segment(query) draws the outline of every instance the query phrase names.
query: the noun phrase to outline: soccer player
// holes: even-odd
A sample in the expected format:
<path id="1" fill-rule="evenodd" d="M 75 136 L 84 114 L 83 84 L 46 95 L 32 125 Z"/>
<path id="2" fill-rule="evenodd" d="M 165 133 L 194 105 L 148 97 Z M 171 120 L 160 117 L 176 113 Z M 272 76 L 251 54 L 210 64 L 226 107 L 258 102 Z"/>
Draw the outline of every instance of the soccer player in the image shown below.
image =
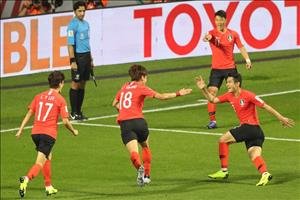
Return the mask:
<path id="1" fill-rule="evenodd" d="M 223 81 L 229 73 L 237 73 L 236 64 L 235 66 L 233 50 L 235 44 L 239 49 L 241 54 L 246 61 L 246 68 L 250 69 L 252 65 L 247 52 L 245 48 L 241 42 L 238 33 L 226 27 L 226 11 L 220 10 L 215 13 L 215 20 L 216 28 L 210 31 L 205 35 L 203 39 L 205 42 L 209 42 L 212 52 L 212 60 L 211 71 L 209 79 L 208 90 L 212 95 L 216 96 L 218 91 L 221 86 Z M 216 115 L 216 104 L 208 102 L 207 106 L 210 119 L 210 122 L 207 127 L 210 129 L 217 128 Z"/>
<path id="2" fill-rule="evenodd" d="M 131 78 L 131 82 L 126 82 L 118 92 L 112 104 L 119 112 L 117 120 L 120 126 L 122 140 L 127 149 L 130 154 L 130 158 L 134 166 L 137 170 L 137 184 L 140 186 L 150 183 L 151 152 L 149 146 L 149 137 L 148 139 L 149 132 L 148 128 L 147 123 L 144 119 L 142 111 L 144 103 L 144 99 L 147 97 L 154 98 L 162 100 L 171 99 L 180 96 L 186 95 L 191 93 L 193 91 L 190 89 L 182 89 L 176 92 L 172 93 L 159 93 L 146 86 L 148 75 L 146 68 L 140 65 L 132 65 L 129 70 L 129 74 Z M 138 142 L 142 148 L 142 155 L 143 165 L 141 164 L 140 157 L 138 150 Z"/>
<path id="3" fill-rule="evenodd" d="M 64 80 L 65 78 L 63 73 L 58 71 L 54 71 L 48 76 L 48 80 L 50 89 L 35 96 L 35 97 L 29 106 L 29 110 L 26 115 L 15 137 L 20 138 L 22 134 L 24 128 L 32 116 L 34 116 L 34 124 L 32 129 L 32 133 L 31 137 L 36 146 L 37 153 L 37 157 L 35 163 L 32 167 L 28 172 L 26 176 L 20 177 L 20 184 L 19 193 L 21 197 L 25 196 L 27 186 L 28 182 L 38 175 L 41 170 L 44 176 L 45 190 L 47 195 L 55 194 L 58 190 L 53 187 L 51 183 L 51 167 L 52 149 L 55 143 L 57 135 L 57 125 L 59 114 L 62 118 L 63 123 L 68 130 L 71 131 L 74 136 L 78 136 L 78 130 L 74 129 L 68 118 L 68 113 L 66 101 L 60 93 L 64 85 Z"/>
<path id="4" fill-rule="evenodd" d="M 85 92 L 85 88 L 86 82 L 90 77 L 91 70 L 94 66 L 93 61 L 91 54 L 90 43 L 90 38 L 89 34 L 90 28 L 88 22 L 84 19 L 86 7 L 86 3 L 82 1 L 77 1 L 73 6 L 75 17 L 71 21 L 68 26 L 67 33 L 68 46 L 69 58 L 70 56 L 71 74 L 72 78 L 71 87 L 69 93 L 71 108 L 70 118 L 74 120 L 86 120 L 88 117 L 84 116 L 81 110 L 83 104 Z"/>
<path id="5" fill-rule="evenodd" d="M 238 142 L 245 142 L 246 147 L 250 158 L 257 169 L 262 175 L 260 180 L 255 186 L 264 186 L 272 179 L 272 175 L 268 171 L 264 160 L 262 156 L 262 147 L 264 140 L 264 133 L 260 127 L 257 113 L 256 106 L 260 107 L 266 110 L 276 117 L 284 126 L 291 127 L 294 125 L 294 121 L 283 116 L 278 112 L 253 93 L 241 88 L 242 84 L 242 76 L 238 73 L 233 75 L 229 74 L 226 80 L 226 85 L 229 91 L 222 96 L 216 97 L 210 93 L 206 87 L 205 83 L 201 76 L 196 78 L 197 86 L 201 89 L 204 96 L 212 103 L 219 103 L 230 102 L 240 121 L 240 126 L 232 129 L 228 131 L 219 138 L 219 156 L 221 163 L 221 170 L 213 174 L 207 175 L 213 179 L 225 179 L 229 177 L 228 168 L 229 145 Z"/>

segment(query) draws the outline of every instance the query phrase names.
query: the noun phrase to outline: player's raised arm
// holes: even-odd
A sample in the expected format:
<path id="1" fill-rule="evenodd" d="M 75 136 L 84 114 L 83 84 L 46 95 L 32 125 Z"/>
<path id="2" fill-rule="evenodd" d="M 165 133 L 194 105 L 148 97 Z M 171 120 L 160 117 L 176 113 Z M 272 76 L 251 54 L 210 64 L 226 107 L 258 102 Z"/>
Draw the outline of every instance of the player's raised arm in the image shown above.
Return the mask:
<path id="1" fill-rule="evenodd" d="M 14 135 L 18 138 L 20 138 L 20 137 L 22 134 L 24 128 L 30 119 L 34 114 L 33 110 L 29 109 L 29 110 L 24 118 L 18 131 L 16 135 Z"/>
<path id="2" fill-rule="evenodd" d="M 212 36 L 209 32 L 205 34 L 203 38 L 204 43 L 205 42 L 209 42 L 212 38 Z"/>
<path id="3" fill-rule="evenodd" d="M 161 100 L 165 100 L 174 98 L 179 96 L 183 96 L 191 93 L 192 91 L 192 89 L 186 89 L 184 88 L 176 92 L 172 93 L 155 93 L 154 98 L 160 99 Z"/>
<path id="4" fill-rule="evenodd" d="M 199 89 L 201 89 L 202 92 L 206 99 L 212 103 L 218 103 L 220 102 L 219 99 L 208 92 L 204 79 L 203 80 L 202 76 L 199 76 L 195 78 L 196 83 Z"/>
<path id="5" fill-rule="evenodd" d="M 281 122 L 283 126 L 289 127 L 293 127 L 295 124 L 295 122 L 291 119 L 287 118 L 283 116 L 277 111 L 273 108 L 267 104 L 265 103 L 262 108 L 266 109 L 267 111 L 273 115 Z"/>
<path id="6" fill-rule="evenodd" d="M 77 136 L 79 134 L 78 130 L 74 129 L 71 123 L 68 118 L 63 118 L 62 120 L 65 127 L 75 136 Z"/>

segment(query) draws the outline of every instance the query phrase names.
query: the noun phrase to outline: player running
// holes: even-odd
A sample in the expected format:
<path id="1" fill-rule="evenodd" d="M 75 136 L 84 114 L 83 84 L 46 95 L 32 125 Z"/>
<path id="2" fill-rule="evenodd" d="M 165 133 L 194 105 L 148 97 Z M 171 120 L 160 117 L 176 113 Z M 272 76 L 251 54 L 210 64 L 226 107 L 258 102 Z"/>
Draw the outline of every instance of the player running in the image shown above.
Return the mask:
<path id="1" fill-rule="evenodd" d="M 172 93 L 165 93 L 161 94 L 157 92 L 146 86 L 147 79 L 148 75 L 146 68 L 140 65 L 132 65 L 129 70 L 129 74 L 131 78 L 131 82 L 126 82 L 118 92 L 112 104 L 119 112 L 117 120 L 120 126 L 122 140 L 127 149 L 130 154 L 130 158 L 134 166 L 137 170 L 137 184 L 140 186 L 150 183 L 151 152 L 149 145 L 149 137 L 148 139 L 149 132 L 148 128 L 147 123 L 144 119 L 142 111 L 144 103 L 144 99 L 147 97 L 154 98 L 162 100 L 171 99 L 179 96 L 183 96 L 191 93 L 193 89 L 182 89 L 176 92 Z M 138 152 L 138 142 L 142 148 L 142 154 L 143 166 L 140 160 L 140 156 Z"/>
<path id="2" fill-rule="evenodd" d="M 229 102 L 233 107 L 240 121 L 240 126 L 232 129 L 228 131 L 219 138 L 219 156 L 221 163 L 221 170 L 213 174 L 207 175 L 213 179 L 225 179 L 229 177 L 228 168 L 229 144 L 240 142 L 245 142 L 246 147 L 250 158 L 258 170 L 262 175 L 260 180 L 255 186 L 264 186 L 272 179 L 272 175 L 268 171 L 262 155 L 262 147 L 264 140 L 264 134 L 259 125 L 258 114 L 257 116 L 256 106 L 260 107 L 265 109 L 273 115 L 285 126 L 290 127 L 294 126 L 294 121 L 283 116 L 278 112 L 253 93 L 241 88 L 242 82 L 242 78 L 240 74 L 235 74 L 233 75 L 229 74 L 226 80 L 226 85 L 229 91 L 222 96 L 216 97 L 208 92 L 204 81 L 201 76 L 196 78 L 197 86 L 201 89 L 204 96 L 212 103 L 220 103 Z"/>
<path id="3" fill-rule="evenodd" d="M 52 149 L 55 143 L 57 135 L 57 131 L 58 125 L 57 125 L 59 114 L 62 118 L 62 121 L 66 128 L 72 132 L 74 136 L 78 136 L 78 130 L 74 129 L 72 125 L 68 119 L 69 116 L 66 102 L 64 98 L 60 93 L 64 85 L 64 74 L 58 71 L 54 71 L 48 76 L 48 80 L 50 89 L 35 96 L 35 97 L 29 106 L 29 110 L 26 115 L 15 137 L 20 138 L 22 134 L 24 128 L 32 116 L 34 115 L 34 124 L 32 129 L 32 133 L 31 137 L 36 146 L 37 154 L 36 162 L 29 171 L 26 176 L 20 177 L 20 184 L 19 193 L 21 197 L 25 196 L 27 186 L 28 182 L 38 175 L 41 170 L 43 174 L 44 178 L 46 196 L 47 195 L 57 194 L 58 190 L 53 187 L 51 183 L 51 167 Z"/>
<path id="4" fill-rule="evenodd" d="M 209 79 L 208 90 L 212 95 L 216 96 L 218 91 L 221 86 L 223 81 L 227 76 L 230 72 L 232 74 L 237 72 L 236 66 L 234 60 L 234 53 L 233 55 L 234 45 L 235 45 L 239 48 L 240 52 L 245 60 L 246 62 L 246 68 L 250 69 L 252 65 L 247 52 L 245 48 L 241 42 L 238 33 L 226 27 L 226 11 L 220 10 L 215 13 L 215 22 L 216 28 L 210 31 L 205 35 L 203 39 L 205 42 L 209 42 L 212 52 L 212 60 L 211 71 Z M 215 115 L 216 113 L 216 104 L 208 102 L 207 106 L 210 119 L 210 122 L 207 127 L 210 129 L 217 128 L 217 124 Z"/>

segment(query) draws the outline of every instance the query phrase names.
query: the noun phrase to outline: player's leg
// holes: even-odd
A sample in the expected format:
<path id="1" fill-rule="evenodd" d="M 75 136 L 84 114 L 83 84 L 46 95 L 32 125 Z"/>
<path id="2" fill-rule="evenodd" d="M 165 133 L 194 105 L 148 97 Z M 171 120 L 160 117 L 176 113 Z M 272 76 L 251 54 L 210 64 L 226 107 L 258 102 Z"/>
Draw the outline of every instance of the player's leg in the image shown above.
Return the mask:
<path id="1" fill-rule="evenodd" d="M 207 108 L 210 119 L 210 122 L 207 127 L 210 129 L 217 128 L 216 117 L 216 110 L 217 104 L 209 102 L 208 101 Z M 216 96 L 218 92 L 218 88 L 213 86 L 212 86 L 208 87 L 208 89 L 209 93 L 215 96 Z"/>
<path id="2" fill-rule="evenodd" d="M 46 195 L 50 195 L 55 194 L 59 191 L 53 187 L 51 183 L 51 165 L 52 153 L 50 153 L 43 167 L 42 171 L 44 178 L 45 187 L 45 191 Z"/>
<path id="3" fill-rule="evenodd" d="M 28 172 L 26 176 L 19 177 L 21 178 L 19 180 L 20 184 L 19 191 L 19 195 L 22 197 L 24 197 L 26 193 L 26 190 L 28 182 L 38 175 L 40 171 L 43 167 L 43 166 L 46 161 L 46 157 L 44 153 L 38 151 L 38 152 L 35 164 L 34 164 Z"/>
<path id="4" fill-rule="evenodd" d="M 210 73 L 208 88 L 209 93 L 210 93 L 215 96 L 216 96 L 219 89 L 222 83 L 224 78 L 222 75 L 222 71 L 220 70 L 218 70 L 212 69 Z M 208 102 L 207 107 L 208 112 L 210 119 L 210 123 L 206 126 L 210 129 L 217 128 L 216 115 L 216 104 L 215 104 Z"/>
<path id="5" fill-rule="evenodd" d="M 219 156 L 221 164 L 221 170 L 220 170 L 215 173 L 208 175 L 209 178 L 218 179 L 224 179 L 228 178 L 229 174 L 228 171 L 228 167 L 229 149 L 229 144 L 235 143 L 236 141 L 236 140 L 233 136 L 230 131 L 228 131 L 220 137 L 219 142 Z"/>
<path id="6" fill-rule="evenodd" d="M 75 81 L 74 82 L 77 72 L 72 70 L 72 78 L 71 87 L 69 91 L 69 96 L 71 108 L 70 118 L 74 120 L 78 120 L 79 119 L 78 114 L 78 110 L 77 110 L 79 102 L 78 101 L 79 92 L 80 84 L 77 80 Z"/>
<path id="7" fill-rule="evenodd" d="M 142 149 L 142 158 L 145 171 L 144 172 L 144 183 L 149 184 L 151 181 L 150 176 L 151 168 L 151 164 L 152 156 L 151 151 L 149 145 L 149 138 L 148 136 L 147 140 L 141 143 Z"/>
<path id="8" fill-rule="evenodd" d="M 80 85 L 78 91 L 78 102 L 77 109 L 80 120 L 85 120 L 89 119 L 87 117 L 83 115 L 82 111 L 82 107 L 84 99 L 85 93 L 86 80 L 82 80 L 80 83 Z"/>

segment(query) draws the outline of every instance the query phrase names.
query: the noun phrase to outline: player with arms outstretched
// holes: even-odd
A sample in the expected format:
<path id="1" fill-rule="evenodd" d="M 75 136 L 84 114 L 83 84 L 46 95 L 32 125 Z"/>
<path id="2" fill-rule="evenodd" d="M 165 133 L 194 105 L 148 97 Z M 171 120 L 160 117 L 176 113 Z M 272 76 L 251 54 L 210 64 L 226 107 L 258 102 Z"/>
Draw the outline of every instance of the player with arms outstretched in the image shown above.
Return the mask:
<path id="1" fill-rule="evenodd" d="M 234 60 L 234 55 L 233 53 L 235 44 L 238 47 L 243 57 L 246 61 L 246 68 L 250 69 L 252 65 L 247 52 L 240 39 L 238 33 L 226 27 L 226 11 L 220 10 L 215 13 L 215 20 L 216 28 L 210 31 L 205 35 L 203 39 L 205 42 L 209 42 L 212 52 L 212 62 L 210 75 L 209 79 L 208 90 L 212 95 L 216 96 L 218 91 L 221 86 L 223 81 L 227 76 L 230 72 L 232 74 L 237 72 L 236 66 Z M 207 127 L 210 129 L 217 128 L 216 115 L 216 104 L 208 102 L 207 106 L 210 119 L 210 122 Z"/>
<path id="2" fill-rule="evenodd" d="M 190 89 L 182 89 L 177 92 L 171 93 L 164 93 L 162 94 L 155 91 L 146 86 L 147 79 L 148 75 L 146 68 L 140 65 L 132 65 L 129 70 L 129 74 L 131 78 L 131 82 L 126 82 L 118 92 L 112 104 L 119 112 L 117 120 L 120 126 L 122 140 L 127 149 L 130 154 L 130 158 L 134 166 L 137 170 L 137 184 L 140 186 L 150 183 L 151 152 L 149 146 L 149 137 L 148 139 L 149 132 L 148 128 L 147 123 L 144 119 L 142 111 L 144 103 L 146 97 L 154 98 L 162 100 L 171 99 L 180 96 L 187 95 L 193 91 Z M 138 152 L 138 142 L 142 148 L 142 154 L 143 166 L 140 160 L 140 156 Z"/>
<path id="3" fill-rule="evenodd" d="M 276 117 L 284 126 L 291 127 L 294 125 L 294 121 L 283 116 L 278 112 L 253 93 L 241 88 L 242 82 L 242 78 L 240 74 L 235 74 L 233 75 L 229 74 L 226 80 L 227 81 L 226 85 L 228 89 L 228 92 L 221 96 L 215 97 L 214 95 L 210 94 L 206 87 L 205 83 L 201 76 L 196 78 L 197 86 L 201 89 L 204 96 L 212 103 L 220 103 L 229 102 L 235 111 L 240 122 L 240 126 L 232 129 L 228 131 L 219 138 L 219 156 L 221 163 L 221 170 L 213 174 L 210 174 L 209 177 L 215 179 L 224 179 L 229 176 L 228 169 L 229 145 L 238 142 L 245 142 L 246 147 L 250 158 L 257 169 L 262 175 L 261 179 L 255 186 L 264 186 L 272 179 L 272 175 L 268 171 L 262 155 L 262 147 L 264 140 L 264 133 L 260 127 L 257 113 L 256 106 L 263 108 Z"/>
<path id="4" fill-rule="evenodd" d="M 21 197 L 25 196 L 27 186 L 28 182 L 38 175 L 41 170 L 44 176 L 45 187 L 47 195 L 51 195 L 57 193 L 58 190 L 54 188 L 51 184 L 51 167 L 52 149 L 55 143 L 57 135 L 57 131 L 58 125 L 57 125 L 59 114 L 62 118 L 63 123 L 69 131 L 71 131 L 74 136 L 78 136 L 78 131 L 74 129 L 68 118 L 69 116 L 66 102 L 64 98 L 60 93 L 64 85 L 64 74 L 58 71 L 54 71 L 48 76 L 48 80 L 50 88 L 47 90 L 35 96 L 35 97 L 29 106 L 29 110 L 26 115 L 16 135 L 17 139 L 21 137 L 24 128 L 32 116 L 34 116 L 34 125 L 33 125 L 31 137 L 36 146 L 37 154 L 36 162 L 29 171 L 26 176 L 20 177 L 20 184 L 19 193 Z"/>

